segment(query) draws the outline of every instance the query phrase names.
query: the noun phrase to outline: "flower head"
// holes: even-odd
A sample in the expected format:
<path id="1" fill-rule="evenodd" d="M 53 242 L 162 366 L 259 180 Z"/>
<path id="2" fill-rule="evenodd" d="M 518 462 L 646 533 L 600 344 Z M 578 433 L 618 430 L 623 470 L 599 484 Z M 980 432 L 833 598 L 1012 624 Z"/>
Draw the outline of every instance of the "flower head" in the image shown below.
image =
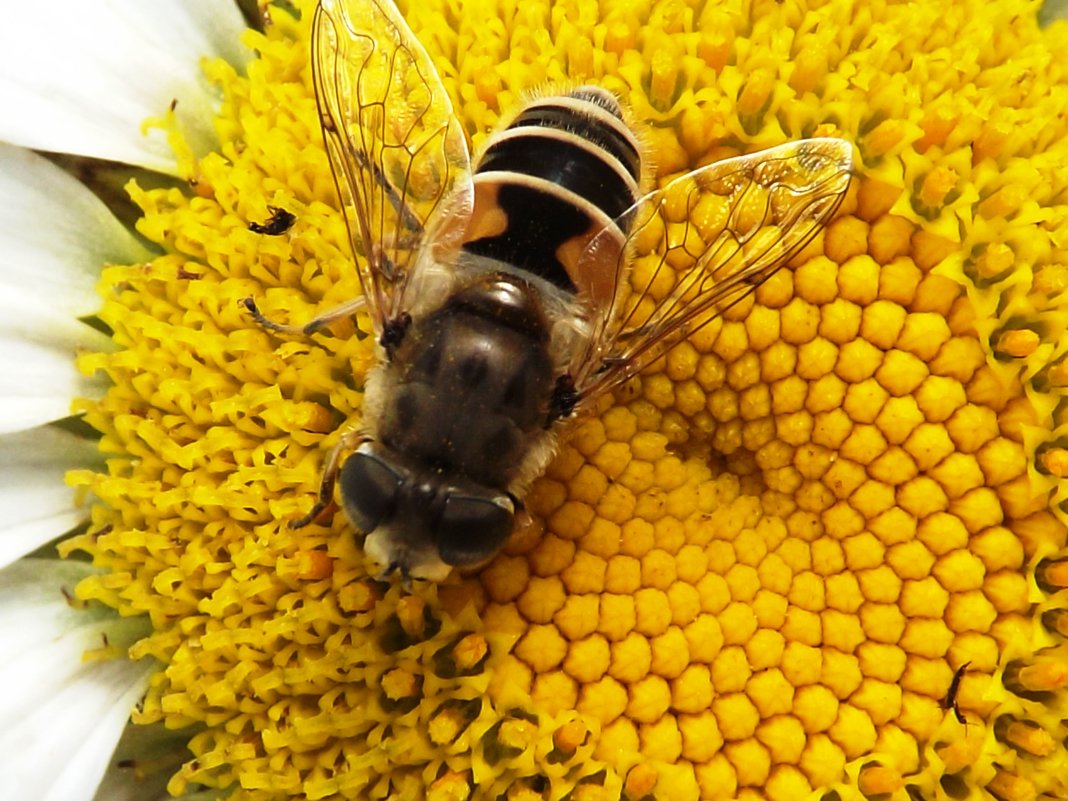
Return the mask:
<path id="1" fill-rule="evenodd" d="M 76 404 L 100 435 L 107 469 L 73 471 L 67 480 L 96 497 L 91 529 L 63 545 L 105 569 L 78 584 L 78 596 L 149 620 L 153 628 L 129 652 L 161 662 L 134 720 L 189 728 L 191 755 L 168 785 L 178 795 L 206 785 L 245 799 L 418 797 L 443 798 L 803 798 L 812 791 L 939 798 L 940 788 L 982 787 L 1004 799 L 1063 791 L 1064 742 L 1057 708 L 1068 667 L 1064 646 L 1066 451 L 1064 430 L 1068 84 L 1056 55 L 1068 44 L 1068 25 L 1037 26 L 1034 3 L 788 3 L 691 5 L 667 0 L 650 4 L 411 4 L 407 18 L 435 61 L 475 147 L 523 93 L 542 85 L 595 81 L 617 92 L 642 124 L 659 181 L 713 160 L 801 138 L 833 134 L 857 143 L 856 187 L 824 235 L 750 297 L 678 347 L 576 429 L 527 500 L 532 520 L 483 571 L 411 593 L 373 581 L 348 524 L 287 529 L 312 503 L 325 452 L 361 410 L 362 379 L 375 357 L 357 319 L 310 340 L 279 340 L 249 322 L 239 301 L 252 294 L 298 323 L 359 293 L 320 136 L 308 65 L 309 2 L 297 2 L 298 19 L 274 7 L 266 31 L 245 38 L 258 55 L 244 74 L 215 60 L 205 70 L 223 93 L 215 153 L 179 151 L 183 188 L 129 190 L 144 214 L 136 227 L 158 255 L 103 270 L 101 316 L 118 348 L 83 354 L 78 366 L 111 382 L 105 396 Z M 276 237 L 248 229 L 283 208 L 296 220 Z"/>

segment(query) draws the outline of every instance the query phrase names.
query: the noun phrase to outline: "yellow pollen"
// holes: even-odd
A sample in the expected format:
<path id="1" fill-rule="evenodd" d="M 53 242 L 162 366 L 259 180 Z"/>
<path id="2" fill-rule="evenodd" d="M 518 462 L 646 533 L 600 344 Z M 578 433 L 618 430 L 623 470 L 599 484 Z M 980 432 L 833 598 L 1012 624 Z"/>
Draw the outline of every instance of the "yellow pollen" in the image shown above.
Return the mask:
<path id="1" fill-rule="evenodd" d="M 1015 257 L 1011 249 L 1005 243 L 992 243 L 977 260 L 977 267 L 978 275 L 984 279 L 992 279 L 1001 275 L 1011 268 Z"/>
<path id="2" fill-rule="evenodd" d="M 866 766 L 861 770 L 858 780 L 858 786 L 867 797 L 888 794 L 901 790 L 904 783 L 902 777 L 898 771 L 889 767 L 877 765 Z"/>
<path id="3" fill-rule="evenodd" d="M 453 771 L 449 771 L 434 780 L 430 785 L 427 792 L 428 801 L 465 801 L 471 796 L 470 778 L 466 772 L 460 773 Z"/>
<path id="4" fill-rule="evenodd" d="M 946 167 L 938 166 L 929 173 L 923 180 L 919 195 L 920 202 L 926 207 L 930 208 L 939 207 L 950 192 L 956 187 L 959 177 L 952 169 Z"/>
<path id="5" fill-rule="evenodd" d="M 998 339 L 995 349 L 999 353 L 1016 358 L 1024 358 L 1034 353 L 1040 342 L 1039 336 L 1036 332 L 1024 329 L 1004 332 Z"/>
<path id="6" fill-rule="evenodd" d="M 1053 448 L 1042 453 L 1040 459 L 1040 463 L 1045 470 L 1061 478 L 1068 478 L 1068 449 L 1060 448 Z"/>
<path id="7" fill-rule="evenodd" d="M 885 120 L 863 139 L 864 150 L 873 157 L 880 157 L 886 155 L 899 145 L 906 134 L 906 129 L 900 120 Z"/>
<path id="8" fill-rule="evenodd" d="M 979 204 L 978 209 L 983 216 L 988 219 L 1007 217 L 1013 215 L 1028 198 L 1029 194 L 1025 186 L 1011 185 L 997 190 L 994 194 Z"/>

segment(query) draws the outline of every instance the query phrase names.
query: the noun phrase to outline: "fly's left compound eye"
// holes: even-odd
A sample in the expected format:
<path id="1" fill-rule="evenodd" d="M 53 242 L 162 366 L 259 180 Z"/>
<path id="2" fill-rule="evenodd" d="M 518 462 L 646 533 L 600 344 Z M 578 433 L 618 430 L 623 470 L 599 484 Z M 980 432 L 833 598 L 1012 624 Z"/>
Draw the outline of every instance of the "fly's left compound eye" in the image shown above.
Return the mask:
<path id="1" fill-rule="evenodd" d="M 448 564 L 456 566 L 475 564 L 494 554 L 503 544 L 511 532 L 514 518 L 514 504 L 508 496 L 486 497 L 469 496 L 451 493 L 446 499 L 442 513 L 436 528 L 438 552 L 442 560 Z"/>
<path id="2" fill-rule="evenodd" d="M 340 474 L 340 489 L 346 513 L 357 528 L 368 534 L 393 515 L 400 490 L 406 479 L 405 475 L 374 452 L 369 445 L 363 445 L 345 461 Z"/>

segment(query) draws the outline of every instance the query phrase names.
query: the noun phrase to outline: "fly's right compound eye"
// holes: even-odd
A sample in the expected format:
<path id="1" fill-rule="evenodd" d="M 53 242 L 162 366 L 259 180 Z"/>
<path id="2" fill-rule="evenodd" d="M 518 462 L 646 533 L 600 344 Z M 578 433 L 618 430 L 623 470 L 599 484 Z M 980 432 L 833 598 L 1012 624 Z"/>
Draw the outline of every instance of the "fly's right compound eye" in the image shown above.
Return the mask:
<path id="1" fill-rule="evenodd" d="M 444 562 L 456 566 L 463 566 L 477 563 L 492 555 L 501 547 L 512 531 L 514 516 L 514 505 L 510 498 L 504 495 L 484 497 L 478 497 L 451 492 L 446 500 L 443 512 L 436 526 L 437 548 Z"/>
<path id="2" fill-rule="evenodd" d="M 394 514 L 400 490 L 406 480 L 406 476 L 377 455 L 369 444 L 364 444 L 345 461 L 340 473 L 340 490 L 346 512 L 354 526 L 365 533 L 370 533 Z"/>

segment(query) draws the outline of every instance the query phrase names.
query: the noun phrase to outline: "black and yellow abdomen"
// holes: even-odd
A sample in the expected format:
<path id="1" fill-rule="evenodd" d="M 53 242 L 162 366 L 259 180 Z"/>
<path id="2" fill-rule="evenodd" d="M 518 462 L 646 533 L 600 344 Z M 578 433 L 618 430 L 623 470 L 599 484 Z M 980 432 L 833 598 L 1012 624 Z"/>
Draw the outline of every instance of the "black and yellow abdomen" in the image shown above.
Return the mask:
<path id="1" fill-rule="evenodd" d="M 641 175 L 640 149 L 636 137 L 624 121 L 619 104 L 607 90 L 586 85 L 564 95 L 539 99 L 528 104 L 511 124 L 490 139 L 473 172 L 474 204 L 463 247 L 469 253 L 490 258 L 529 272 L 566 291 L 584 293 L 594 305 L 605 302 L 615 285 L 616 263 L 625 238 L 625 214 L 638 198 Z M 617 248 L 606 248 L 597 260 L 579 260 L 594 236 L 606 230 L 613 231 Z"/>

